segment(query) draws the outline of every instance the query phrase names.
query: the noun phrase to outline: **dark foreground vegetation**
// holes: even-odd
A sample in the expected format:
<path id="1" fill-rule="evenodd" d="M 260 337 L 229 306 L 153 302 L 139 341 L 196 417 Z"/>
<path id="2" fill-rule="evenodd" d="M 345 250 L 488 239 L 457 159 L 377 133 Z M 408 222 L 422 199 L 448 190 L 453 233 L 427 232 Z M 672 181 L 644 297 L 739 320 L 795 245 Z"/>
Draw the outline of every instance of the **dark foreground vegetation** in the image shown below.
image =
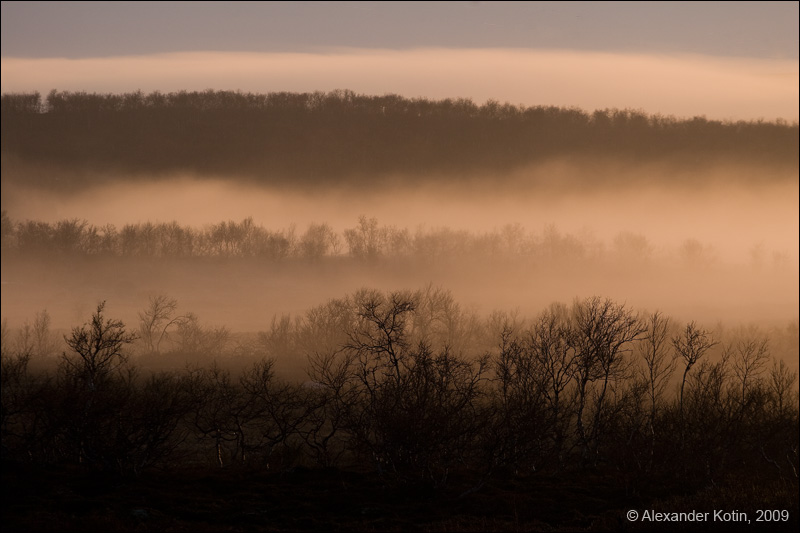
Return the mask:
<path id="1" fill-rule="evenodd" d="M 4 181 L 57 189 L 77 189 L 102 184 L 121 176 L 149 178 L 183 172 L 208 176 L 244 177 L 265 185 L 359 187 L 393 184 L 403 175 L 403 187 L 428 181 L 434 176 L 445 181 L 464 180 L 491 172 L 506 175 L 512 170 L 566 157 L 573 162 L 606 160 L 618 165 L 665 164 L 674 169 L 697 171 L 725 162 L 735 166 L 768 167 L 773 177 L 757 172 L 759 183 L 797 172 L 798 125 L 776 122 L 722 122 L 699 117 L 683 119 L 653 115 L 633 110 L 600 110 L 590 113 L 574 108 L 516 106 L 491 100 L 480 106 L 467 99 L 430 100 L 389 95 L 380 96 L 360 95 L 349 91 L 255 94 L 229 91 L 105 94 L 53 91 L 43 99 L 40 94 L 2 94 L 2 156 Z M 592 186 L 594 173 L 588 172 L 580 186 Z M 630 179 L 648 182 L 647 173 L 638 172 Z M 70 179 L 61 179 L 66 169 Z"/>
<path id="2" fill-rule="evenodd" d="M 381 292 L 365 289 L 313 308 L 303 316 L 275 318 L 268 330 L 231 350 L 227 331 L 203 328 L 169 296 L 153 296 L 134 329 L 108 316 L 101 302 L 88 322 L 65 335 L 63 347 L 53 339 L 46 311 L 16 334 L 3 327 L 2 382 L 3 525 L 14 530 L 246 531 L 289 530 L 676 530 L 675 524 L 626 520 L 627 510 L 670 512 L 746 512 L 751 522 L 680 523 L 687 530 L 796 530 L 798 523 L 798 374 L 772 355 L 773 338 L 755 329 L 710 331 L 693 322 L 679 324 L 660 313 L 639 313 L 613 300 L 595 297 L 550 306 L 531 319 L 500 312 L 482 320 L 463 311 L 447 292 L 431 287 L 418 291 Z M 288 379 L 278 370 L 285 363 L 304 368 L 304 376 Z M 756 522 L 759 510 L 787 510 L 770 523 Z"/>

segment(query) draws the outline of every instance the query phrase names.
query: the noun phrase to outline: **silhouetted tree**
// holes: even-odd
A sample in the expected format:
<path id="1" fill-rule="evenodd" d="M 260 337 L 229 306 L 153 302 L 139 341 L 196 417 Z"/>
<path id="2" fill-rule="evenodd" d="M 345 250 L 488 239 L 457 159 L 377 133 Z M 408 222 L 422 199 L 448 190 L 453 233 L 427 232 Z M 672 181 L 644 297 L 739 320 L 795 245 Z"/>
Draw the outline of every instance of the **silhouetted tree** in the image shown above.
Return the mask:
<path id="1" fill-rule="evenodd" d="M 627 366 L 623 356 L 630 349 L 628 345 L 639 338 L 645 330 L 636 314 L 611 300 L 592 297 L 582 301 L 576 301 L 573 306 L 571 344 L 576 353 L 576 368 L 578 403 L 576 417 L 577 431 L 587 459 L 590 445 L 594 445 L 595 457 L 604 414 L 603 410 L 605 399 L 612 381 L 624 376 Z M 584 418 L 585 411 L 589 397 L 589 384 L 599 381 L 599 390 L 595 392 L 593 406 L 593 419 L 588 432 Z"/>
<path id="2" fill-rule="evenodd" d="M 662 404 L 662 397 L 676 367 L 677 362 L 676 355 L 670 356 L 668 349 L 670 322 L 669 318 L 657 311 L 646 316 L 644 320 L 644 337 L 637 345 L 637 350 L 644 364 L 640 371 L 643 380 L 646 384 L 649 407 L 649 417 L 648 422 L 650 437 L 650 459 L 652 463 L 656 443 L 656 423 L 658 407 Z"/>
<path id="3" fill-rule="evenodd" d="M 134 342 L 138 338 L 136 334 L 127 333 L 124 325 L 120 320 L 106 319 L 103 314 L 105 307 L 105 301 L 99 303 L 90 321 L 79 328 L 73 328 L 69 337 L 65 336 L 66 343 L 73 353 L 63 353 L 62 358 L 68 372 L 83 381 L 89 389 L 93 390 L 105 379 L 127 362 L 128 356 L 124 350 L 125 346 Z"/>
<path id="4" fill-rule="evenodd" d="M 711 333 L 698 327 L 694 321 L 687 324 L 681 335 L 673 336 L 672 341 L 673 346 L 676 352 L 682 359 L 684 363 L 684 370 L 680 388 L 679 403 L 679 410 L 682 416 L 683 411 L 684 395 L 684 390 L 688 374 L 692 368 L 703 356 L 707 351 L 718 343 L 714 341 Z"/>
<path id="5" fill-rule="evenodd" d="M 149 353 L 158 353 L 162 342 L 168 338 L 170 328 L 178 328 L 190 317 L 186 315 L 176 315 L 178 301 L 163 294 L 149 296 L 148 308 L 139 313 L 139 336 L 145 344 L 145 350 Z"/>

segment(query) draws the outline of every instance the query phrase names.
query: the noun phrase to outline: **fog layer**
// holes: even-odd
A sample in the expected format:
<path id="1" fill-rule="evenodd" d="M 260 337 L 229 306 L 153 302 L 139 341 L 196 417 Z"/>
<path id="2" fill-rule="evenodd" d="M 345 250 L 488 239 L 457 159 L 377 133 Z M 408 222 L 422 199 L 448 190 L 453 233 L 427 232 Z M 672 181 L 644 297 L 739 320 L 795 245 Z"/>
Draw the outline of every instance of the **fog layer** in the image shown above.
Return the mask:
<path id="1" fill-rule="evenodd" d="M 16 327 L 42 309 L 48 309 L 57 328 L 80 324 L 98 301 L 108 300 L 116 314 L 132 324 L 151 294 L 168 294 L 208 323 L 228 326 L 235 331 L 259 331 L 276 315 L 299 312 L 364 286 L 388 290 L 415 288 L 431 283 L 452 291 L 459 302 L 483 315 L 499 309 L 535 314 L 552 302 L 601 294 L 641 309 L 658 309 L 684 320 L 782 325 L 798 318 L 798 183 L 778 181 L 766 186 L 751 184 L 726 185 L 704 177 L 705 185 L 666 187 L 662 178 L 656 186 L 625 187 L 625 174 L 597 177 L 608 186 L 582 192 L 566 187 L 488 191 L 492 176 L 479 180 L 480 186 L 377 189 L 361 193 L 330 187 L 314 191 L 265 189 L 218 180 L 197 181 L 187 177 L 145 185 L 140 182 L 90 189 L 74 195 L 18 190 L 3 195 L 3 207 L 14 221 L 81 219 L 99 227 L 111 223 L 119 229 L 138 222 L 172 222 L 200 229 L 229 220 L 239 222 L 250 216 L 255 224 L 288 236 L 289 256 L 280 260 L 261 258 L 179 259 L 138 257 L 26 259 L 3 252 L 2 314 Z M 375 261 L 362 261 L 341 236 L 358 225 L 359 214 L 406 234 L 411 252 L 380 252 Z M 293 253 L 311 223 L 328 224 L 340 237 L 339 249 L 312 263 Z M 476 242 L 486 241 L 485 247 L 461 256 L 450 254 L 462 230 Z M 533 243 L 532 251 L 506 249 L 510 239 Z M 423 246 L 433 246 L 428 257 Z"/>
<path id="2" fill-rule="evenodd" d="M 115 183 L 72 194 L 6 186 L 1 205 L 12 219 L 54 222 L 64 219 L 83 219 L 98 226 L 113 224 L 117 226 L 141 222 L 175 222 L 196 227 L 249 217 L 259 224 L 275 231 L 293 226 L 300 232 L 312 223 L 326 223 L 339 232 L 355 224 L 359 215 L 377 218 L 381 223 L 410 229 L 446 227 L 480 233 L 516 223 L 532 231 L 552 224 L 564 231 L 609 241 L 620 232 L 643 233 L 657 249 L 675 248 L 690 237 L 713 246 L 716 256 L 728 262 L 749 262 L 752 248 L 759 245 L 798 260 L 798 183 L 791 180 L 770 180 L 767 168 L 752 172 L 750 183 L 725 183 L 737 170 L 723 167 L 694 176 L 673 177 L 676 185 L 670 186 L 668 172 L 652 168 L 596 169 L 590 180 L 598 184 L 595 188 L 570 186 L 573 174 L 591 172 L 566 165 L 553 165 L 519 173 L 549 174 L 550 185 L 515 188 L 507 176 L 477 176 L 469 183 L 406 187 L 402 176 L 395 177 L 391 188 L 378 187 L 364 192 L 339 188 L 334 182 L 311 189 L 281 189 L 261 187 L 223 178 L 199 180 L 186 176 L 149 182 L 120 180 Z M 653 180 L 641 180 L 641 173 L 651 173 Z M 636 177 L 637 185 L 626 185 Z"/>

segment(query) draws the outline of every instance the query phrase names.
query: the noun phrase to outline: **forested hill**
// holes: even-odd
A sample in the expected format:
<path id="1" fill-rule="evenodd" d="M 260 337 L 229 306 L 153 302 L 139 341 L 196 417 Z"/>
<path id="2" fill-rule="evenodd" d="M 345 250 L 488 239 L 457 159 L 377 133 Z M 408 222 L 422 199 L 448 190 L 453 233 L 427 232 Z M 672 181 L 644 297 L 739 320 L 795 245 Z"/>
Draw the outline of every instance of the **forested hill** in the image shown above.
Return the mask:
<path id="1" fill-rule="evenodd" d="M 490 101 L 480 106 L 467 99 L 426 100 L 395 95 L 367 96 L 344 90 L 329 92 L 259 94 L 210 90 L 201 92 L 98 94 L 53 91 L 43 99 L 39 93 L 2 95 L 2 151 L 4 180 L 21 179 L 25 167 L 59 168 L 84 176 L 86 186 L 111 174 L 150 176 L 178 172 L 246 177 L 269 183 L 315 184 L 330 180 L 358 185 L 402 174 L 406 179 L 457 176 L 512 170 L 532 164 L 565 157 L 591 161 L 600 158 L 628 163 L 668 163 L 686 168 L 722 162 L 762 166 L 796 173 L 798 166 L 798 125 L 779 122 L 722 122 L 701 118 L 681 119 L 628 110 L 600 110 L 591 113 L 575 108 L 517 106 Z M 23 178 L 46 180 L 47 172 Z"/>

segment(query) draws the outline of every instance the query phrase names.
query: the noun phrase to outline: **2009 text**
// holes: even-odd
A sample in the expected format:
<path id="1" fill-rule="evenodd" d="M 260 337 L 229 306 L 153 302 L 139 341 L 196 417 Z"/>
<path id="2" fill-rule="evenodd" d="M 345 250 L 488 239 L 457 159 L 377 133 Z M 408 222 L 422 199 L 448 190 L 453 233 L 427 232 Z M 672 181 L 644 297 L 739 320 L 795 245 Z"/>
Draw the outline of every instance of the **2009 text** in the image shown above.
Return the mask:
<path id="1" fill-rule="evenodd" d="M 789 510 L 757 510 L 756 513 L 756 522 L 784 522 L 789 520 Z"/>

